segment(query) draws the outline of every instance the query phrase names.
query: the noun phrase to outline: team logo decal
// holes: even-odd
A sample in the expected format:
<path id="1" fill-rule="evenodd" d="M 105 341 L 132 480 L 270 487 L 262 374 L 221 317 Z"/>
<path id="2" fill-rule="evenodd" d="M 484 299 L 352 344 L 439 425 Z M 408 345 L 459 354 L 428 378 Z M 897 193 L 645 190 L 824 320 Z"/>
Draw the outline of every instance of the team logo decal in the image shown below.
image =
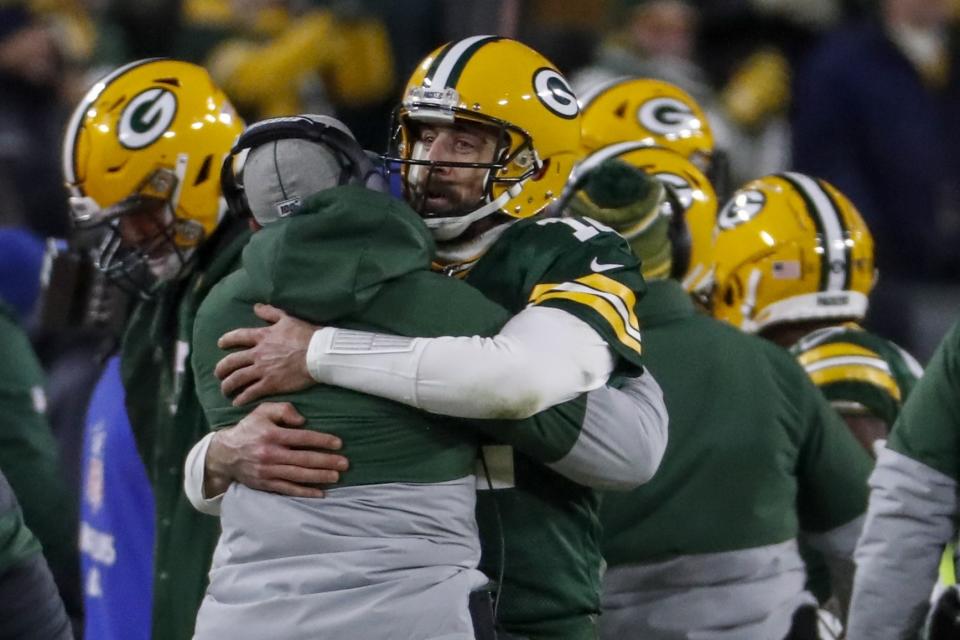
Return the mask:
<path id="1" fill-rule="evenodd" d="M 701 125 L 691 108 L 684 103 L 673 98 L 661 97 L 644 102 L 638 109 L 637 117 L 641 125 L 652 132 L 662 135 L 678 134 L 684 131 L 700 129 Z"/>
<path id="2" fill-rule="evenodd" d="M 565 79 L 556 70 L 544 67 L 536 71 L 533 78 L 534 91 L 539 99 L 550 111 L 563 118 L 571 119 L 577 116 L 579 108 L 575 94 Z"/>
<path id="3" fill-rule="evenodd" d="M 141 149 L 153 143 L 167 131 L 176 114 L 177 108 L 177 103 L 175 95 L 169 91 L 161 88 L 155 88 L 144 91 L 133 98 L 125 108 L 121 116 L 118 131 L 119 142 L 128 149 Z"/>
<path id="4" fill-rule="evenodd" d="M 763 209 L 766 199 L 764 194 L 757 190 L 746 190 L 736 194 L 723 208 L 718 215 L 718 225 L 723 230 L 730 230 L 752 219 Z"/>

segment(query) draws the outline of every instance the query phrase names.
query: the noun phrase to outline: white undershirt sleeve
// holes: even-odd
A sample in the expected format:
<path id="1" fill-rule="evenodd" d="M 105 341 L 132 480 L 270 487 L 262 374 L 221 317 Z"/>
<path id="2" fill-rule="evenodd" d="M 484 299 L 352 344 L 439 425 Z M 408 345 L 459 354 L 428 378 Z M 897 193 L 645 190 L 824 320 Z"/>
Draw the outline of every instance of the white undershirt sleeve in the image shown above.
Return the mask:
<path id="1" fill-rule="evenodd" d="M 195 509 L 203 513 L 214 516 L 219 516 L 223 494 L 208 498 L 204 496 L 203 490 L 204 482 L 204 466 L 208 449 L 214 433 L 211 432 L 199 441 L 189 452 L 184 465 L 184 491 L 189 501 Z"/>
<path id="2" fill-rule="evenodd" d="M 608 344 L 590 325 L 564 310 L 542 307 L 529 307 L 513 317 L 493 338 L 467 337 L 412 338 L 326 327 L 315 332 L 307 352 L 307 367 L 315 381 L 386 398 L 434 413 L 467 418 L 522 419 L 604 385 L 613 369 L 615 358 Z"/>
<path id="3" fill-rule="evenodd" d="M 587 406 L 579 438 L 569 452 L 561 459 L 547 466 L 562 475 L 583 485 L 604 490 L 631 490 L 650 480 L 658 469 L 667 445 L 669 420 L 661 389 L 648 370 L 640 377 L 627 379 L 620 390 L 605 386 L 590 392 L 587 397 Z"/>

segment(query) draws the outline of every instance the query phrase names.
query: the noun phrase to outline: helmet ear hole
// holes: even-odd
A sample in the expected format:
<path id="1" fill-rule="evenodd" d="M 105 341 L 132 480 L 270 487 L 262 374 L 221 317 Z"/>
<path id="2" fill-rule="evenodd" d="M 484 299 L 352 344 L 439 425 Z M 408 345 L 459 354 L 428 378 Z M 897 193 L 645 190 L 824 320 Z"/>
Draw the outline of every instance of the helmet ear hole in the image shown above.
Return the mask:
<path id="1" fill-rule="evenodd" d="M 543 163 L 539 170 L 531 177 L 531 180 L 537 181 L 544 177 L 547 173 L 550 167 L 551 162 L 548 157 Z"/>
<path id="2" fill-rule="evenodd" d="M 737 296 L 737 291 L 734 290 L 739 288 L 738 286 L 739 282 L 735 280 L 726 286 L 723 293 L 723 300 L 725 305 L 729 306 L 733 305 Z"/>
<path id="3" fill-rule="evenodd" d="M 205 182 L 210 176 L 210 171 L 212 166 L 213 156 L 208 154 L 204 159 L 195 179 L 193 185 L 197 186 Z"/>

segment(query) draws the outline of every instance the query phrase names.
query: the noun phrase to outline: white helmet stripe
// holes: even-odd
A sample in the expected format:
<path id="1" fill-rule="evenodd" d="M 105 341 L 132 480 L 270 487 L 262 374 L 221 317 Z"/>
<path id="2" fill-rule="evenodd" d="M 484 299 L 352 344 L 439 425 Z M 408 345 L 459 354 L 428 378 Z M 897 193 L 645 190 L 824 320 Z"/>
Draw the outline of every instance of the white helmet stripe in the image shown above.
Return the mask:
<path id="1" fill-rule="evenodd" d="M 849 269 L 848 258 L 845 242 L 843 221 L 832 200 L 817 181 L 805 175 L 787 171 L 784 175 L 788 177 L 808 201 L 813 203 L 813 209 L 810 213 L 817 216 L 823 228 L 826 254 L 822 263 L 824 269 L 828 270 L 826 291 L 841 291 L 846 289 Z"/>
<path id="2" fill-rule="evenodd" d="M 635 79 L 631 76 L 619 76 L 600 83 L 584 92 L 578 99 L 582 111 L 602 94 L 611 88 L 618 85 L 623 82 L 628 80 Z"/>
<path id="3" fill-rule="evenodd" d="M 75 185 L 78 180 L 76 173 L 76 160 L 75 155 L 77 138 L 79 134 L 81 125 L 87 112 L 100 95 L 115 78 L 136 67 L 163 59 L 161 58 L 150 58 L 129 63 L 115 70 L 95 83 L 86 93 L 72 113 L 65 132 L 62 153 L 62 166 L 64 179 L 71 191 L 71 195 L 78 197 L 84 195 Z"/>
<path id="4" fill-rule="evenodd" d="M 888 374 L 892 374 L 889 364 L 879 357 L 857 356 L 835 356 L 803 366 L 808 373 L 813 373 L 820 370 L 829 368 L 845 366 L 858 366 L 874 368 Z"/>
<path id="5" fill-rule="evenodd" d="M 575 183 L 578 178 L 583 174 L 588 173 L 604 162 L 610 159 L 615 158 L 623 154 L 637 150 L 651 147 L 651 145 L 643 142 L 635 141 L 628 141 L 613 144 L 602 148 L 592 153 L 576 164 L 571 171 L 568 183 Z"/>

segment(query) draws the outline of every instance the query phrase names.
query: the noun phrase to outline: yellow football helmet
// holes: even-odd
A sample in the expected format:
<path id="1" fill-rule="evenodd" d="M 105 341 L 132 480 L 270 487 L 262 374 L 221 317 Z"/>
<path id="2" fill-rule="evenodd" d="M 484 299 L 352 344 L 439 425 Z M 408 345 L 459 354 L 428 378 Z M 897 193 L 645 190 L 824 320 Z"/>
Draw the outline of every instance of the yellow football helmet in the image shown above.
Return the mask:
<path id="1" fill-rule="evenodd" d="M 70 119 L 63 144 L 63 171 L 70 198 L 72 220 L 78 228 L 109 224 L 115 229 L 102 248 L 98 266 L 119 282 L 146 294 L 152 285 L 139 279 L 149 270 L 157 280 L 169 280 L 181 274 L 195 248 L 213 233 L 223 213 L 219 179 L 221 163 L 244 126 L 230 102 L 204 69 L 191 63 L 166 59 L 149 59 L 126 64 L 96 83 L 81 100 Z M 120 237 L 121 218 L 147 212 L 155 218 L 152 228 L 155 233 L 124 244 Z"/>
<path id="2" fill-rule="evenodd" d="M 668 82 L 647 78 L 620 78 L 601 85 L 581 97 L 582 117 L 581 129 L 583 146 L 590 152 L 618 142 L 641 141 L 650 146 L 660 146 L 671 150 L 690 160 L 702 171 L 708 170 L 715 149 L 714 138 L 705 112 L 688 93 Z"/>
<path id="3" fill-rule="evenodd" d="M 580 110 L 575 96 L 567 81 L 546 58 L 520 42 L 493 36 L 474 36 L 440 47 L 425 58 L 410 77 L 401 103 L 396 110 L 391 151 L 386 158 L 388 165 L 399 162 L 408 200 L 418 210 L 415 182 L 428 181 L 438 166 L 486 169 L 482 199 L 472 209 L 441 217 L 420 211 L 439 242 L 454 241 L 475 222 L 494 213 L 520 218 L 531 217 L 559 197 L 577 155 L 580 138 Z M 483 125 L 498 133 L 497 148 L 491 161 L 480 163 L 439 162 L 425 159 L 418 150 L 418 127 L 422 125 L 450 125 L 463 123 Z"/>
<path id="4" fill-rule="evenodd" d="M 642 141 L 616 143 L 589 153 L 576 167 L 571 176 L 571 182 L 575 182 L 581 174 L 609 159 L 616 158 L 636 167 L 665 184 L 681 214 L 671 225 L 670 237 L 672 249 L 671 264 L 661 269 L 664 273 L 681 280 L 685 289 L 690 293 L 703 294 L 712 282 L 712 237 L 718 206 L 716 194 L 709 180 L 691 161 L 670 149 L 650 146 Z M 619 230 L 630 241 L 630 233 L 641 234 L 652 221 L 639 221 L 635 230 Z M 650 256 L 640 256 L 644 261 L 644 274 L 648 275 L 647 269 L 656 269 L 656 265 L 648 264 Z"/>
<path id="5" fill-rule="evenodd" d="M 802 174 L 788 172 L 768 176 L 752 181 L 737 191 L 717 216 L 717 229 L 714 247 L 716 284 L 711 301 L 714 316 L 750 332 L 759 331 L 771 325 L 784 322 L 843 318 L 861 320 L 866 313 L 869 294 L 876 280 L 873 239 L 863 219 L 850 201 L 828 182 Z"/>

